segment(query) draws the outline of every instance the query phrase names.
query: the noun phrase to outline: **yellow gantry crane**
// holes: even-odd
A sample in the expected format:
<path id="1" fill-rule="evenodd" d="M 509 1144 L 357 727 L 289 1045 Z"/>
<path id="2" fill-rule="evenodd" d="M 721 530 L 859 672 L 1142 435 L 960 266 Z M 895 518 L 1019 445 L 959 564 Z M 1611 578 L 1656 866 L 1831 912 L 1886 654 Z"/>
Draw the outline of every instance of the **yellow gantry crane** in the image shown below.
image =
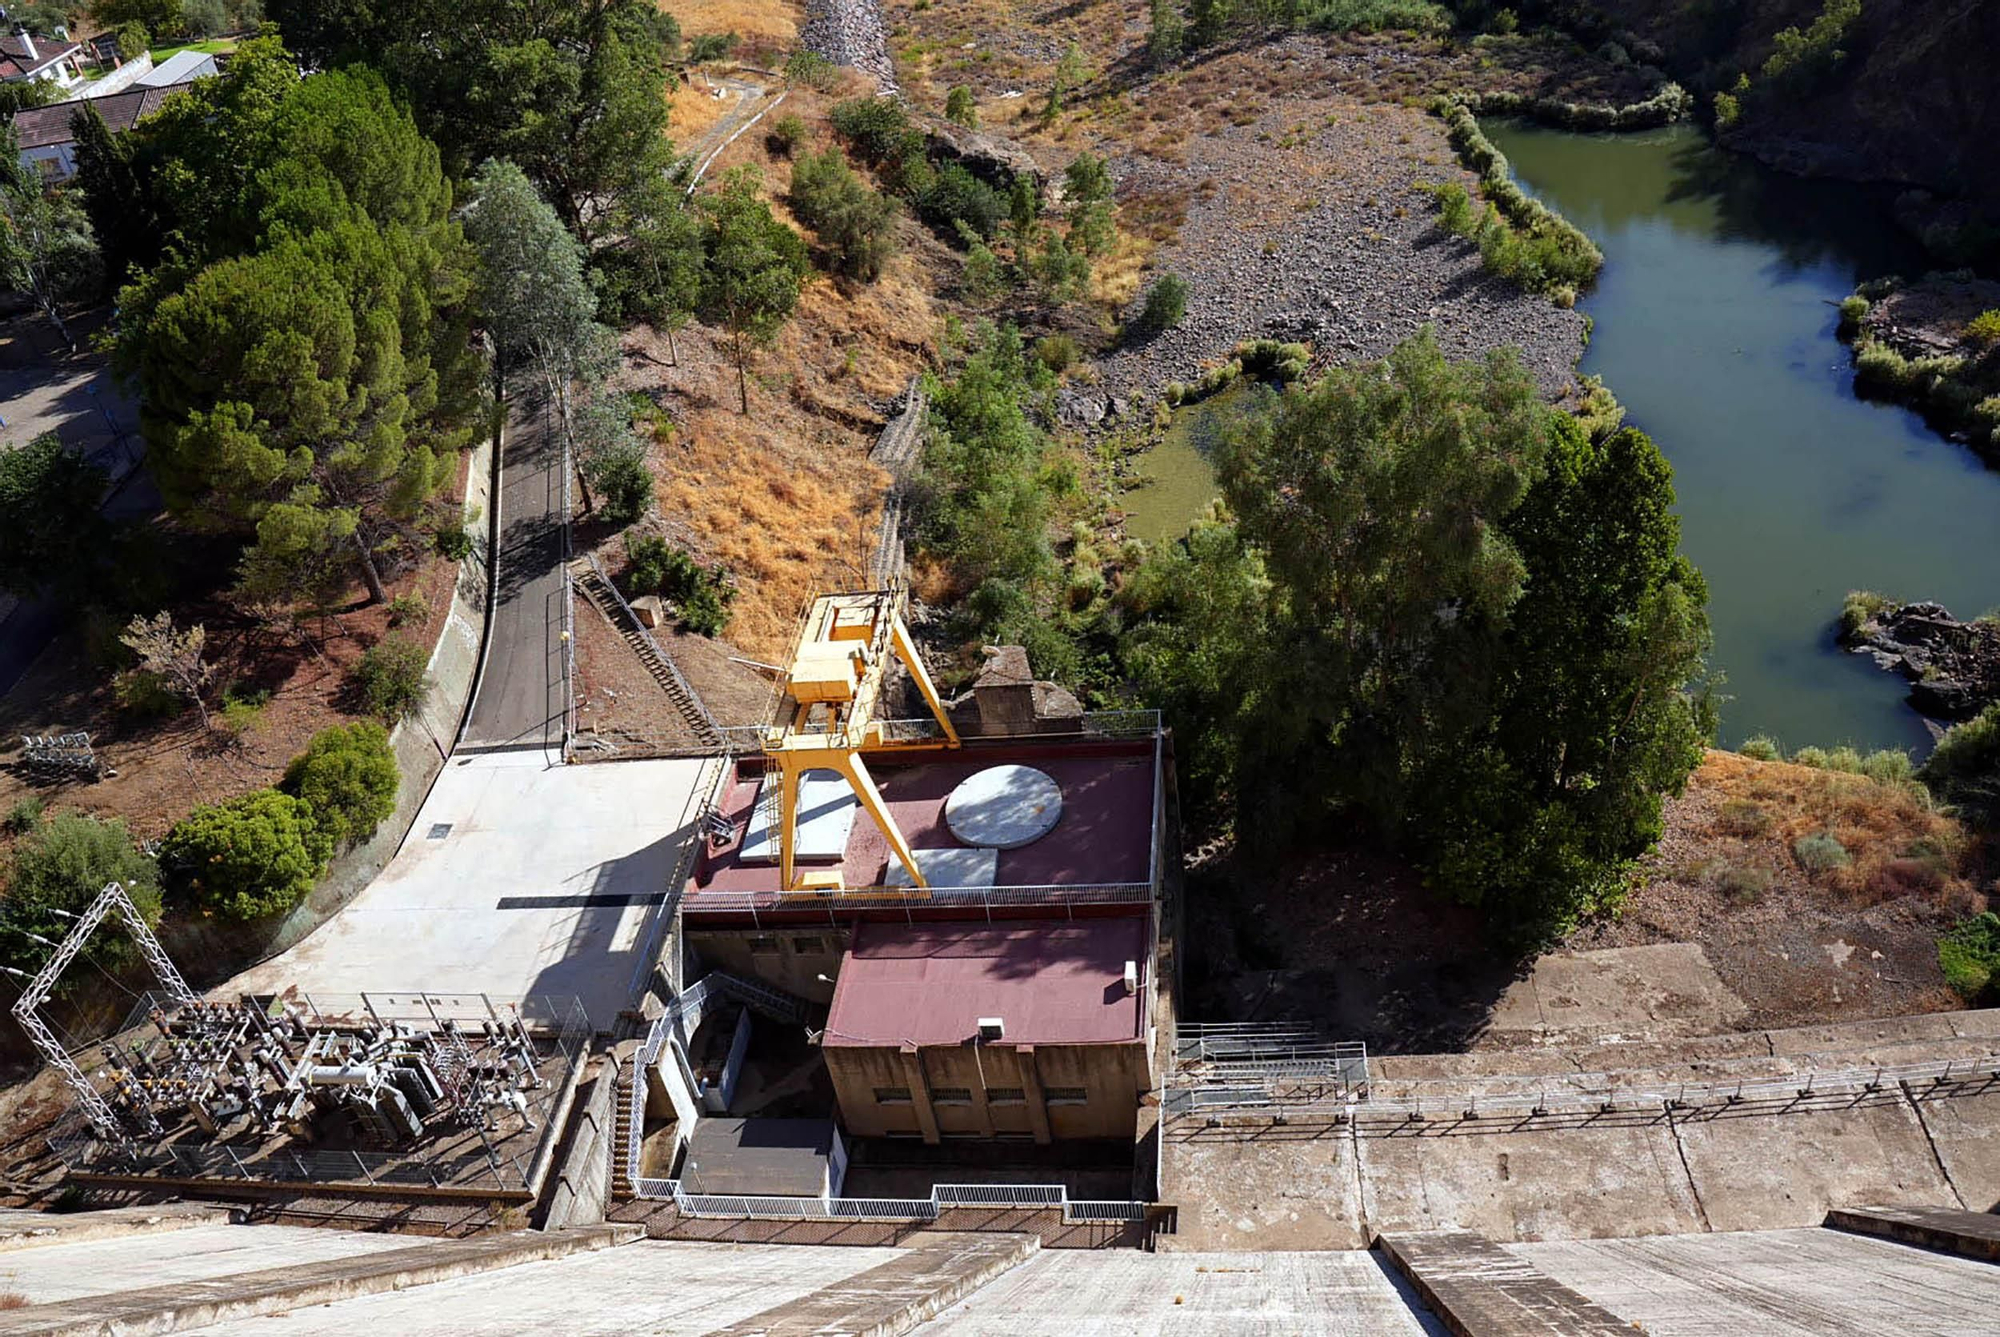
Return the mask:
<path id="1" fill-rule="evenodd" d="M 839 868 L 799 871 L 796 866 L 796 826 L 801 777 L 815 769 L 831 770 L 845 778 L 917 888 L 929 887 L 910 846 L 894 822 L 864 761 L 865 753 L 940 745 L 934 736 L 900 739 L 878 714 L 891 655 L 905 666 L 943 732 L 943 746 L 958 748 L 960 740 L 904 622 L 908 594 L 899 586 L 890 589 L 822 595 L 808 609 L 785 679 L 778 720 L 765 734 L 764 751 L 781 775 L 779 823 L 781 889 L 838 892 L 845 888 Z"/>

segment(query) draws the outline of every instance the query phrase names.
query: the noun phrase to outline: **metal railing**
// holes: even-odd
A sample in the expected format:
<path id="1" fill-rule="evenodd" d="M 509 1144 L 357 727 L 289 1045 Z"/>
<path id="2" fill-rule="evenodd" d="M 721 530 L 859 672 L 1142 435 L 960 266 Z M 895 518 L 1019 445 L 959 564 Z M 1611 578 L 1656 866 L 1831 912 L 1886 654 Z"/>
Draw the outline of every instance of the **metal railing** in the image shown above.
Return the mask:
<path id="1" fill-rule="evenodd" d="M 1777 1113 L 1847 1104 L 1893 1090 L 1906 1090 L 1914 1097 L 1959 1095 L 1967 1085 L 1984 1091 L 2000 1083 L 2000 1054 L 1892 1065 L 1860 1066 L 1693 1082 L 1622 1085 L 1612 1073 L 1581 1074 L 1537 1084 L 1533 1077 L 1426 1083 L 1430 1087 L 1386 1097 L 1342 1092 L 1305 1081 L 1176 1086 L 1166 1091 L 1162 1107 L 1172 1115 L 1239 1113 L 1279 1117 L 1318 1116 L 1373 1129 L 1443 1122 L 1454 1124 L 1508 1118 L 1523 1120 L 1591 1118 L 1624 1115 L 1699 1117 L 1706 1111 Z"/>
<path id="2" fill-rule="evenodd" d="M 1145 1220 L 1149 1203 L 1111 1200 L 1072 1200 L 1065 1185 L 935 1185 L 928 1197 L 896 1199 L 784 1196 L 712 1195 L 685 1192 L 679 1181 L 647 1181 L 655 1191 L 638 1196 L 673 1201 L 681 1214 L 706 1219 L 936 1221 L 942 1212 L 956 1208 L 1058 1210 L 1068 1224 L 1136 1222 Z"/>
<path id="3" fill-rule="evenodd" d="M 605 572 L 595 553 L 589 553 L 587 559 L 594 575 L 608 589 L 637 634 L 665 667 L 679 690 L 692 705 L 696 717 L 688 721 L 706 748 L 718 746 L 712 739 L 723 734 L 706 705 L 689 684 L 673 659 L 663 648 Z"/>
<path id="4" fill-rule="evenodd" d="M 756 915 L 777 912 L 792 916 L 801 911 L 826 914 L 831 923 L 841 914 L 864 910 L 904 910 L 913 916 L 915 911 L 941 909 L 990 915 L 994 909 L 1022 907 L 1060 909 L 1070 918 L 1078 906 L 1107 905 L 1145 905 L 1153 899 L 1153 886 L 1148 882 L 1087 884 L 1049 884 L 985 887 L 946 887 L 870 886 L 833 891 L 801 890 L 728 891 L 698 890 L 686 897 L 685 912 L 706 914 L 727 913 Z"/>
<path id="5" fill-rule="evenodd" d="M 1041 726 L 1014 733 L 960 731 L 969 739 L 1049 740 L 1086 739 L 1135 739 L 1156 736 L 1161 728 L 1161 716 L 1158 710 L 1084 712 L 1073 728 L 1052 728 L 1053 721 L 1040 721 Z M 935 719 L 927 716 L 874 721 L 887 741 L 911 744 L 946 741 L 947 735 Z M 767 741 L 782 737 L 788 731 L 776 725 L 738 725 L 718 728 L 723 750 L 735 755 L 762 752 Z M 838 733 L 836 729 L 823 725 L 794 726 L 789 732 L 795 736 Z"/>
<path id="6" fill-rule="evenodd" d="M 535 1038 L 551 1046 L 542 1061 L 562 1060 L 541 1089 L 525 1093 L 538 1134 L 531 1144 L 505 1154 L 483 1144 L 451 1156 L 425 1155 L 420 1151 L 313 1151 L 286 1146 L 164 1143 L 123 1147 L 104 1142 L 74 1110 L 47 1139 L 49 1147 L 71 1171 L 271 1182 L 348 1183 L 534 1191 L 537 1173 L 559 1132 L 557 1116 L 588 1053 L 591 1033 L 586 1013 L 576 998 L 540 996 L 495 1005 L 487 995 L 361 993 L 353 995 L 304 994 L 289 1003 L 301 1010 L 301 1020 L 313 1027 L 396 1024 L 439 1027 L 447 1020 L 474 1030 L 499 1017 L 499 1008 L 514 1008 Z M 125 1032 L 145 1025 L 155 1007 L 176 1007 L 178 1000 L 147 992 L 135 1005 Z"/>
<path id="7" fill-rule="evenodd" d="M 572 554 L 572 513 L 571 478 L 573 467 L 569 434 L 564 432 L 560 500 L 562 545 L 561 564 L 563 599 L 561 639 L 564 703 L 564 729 L 561 752 L 562 759 L 566 765 L 573 757 L 578 721 L 578 707 L 575 676 L 574 582 L 569 567 Z"/>

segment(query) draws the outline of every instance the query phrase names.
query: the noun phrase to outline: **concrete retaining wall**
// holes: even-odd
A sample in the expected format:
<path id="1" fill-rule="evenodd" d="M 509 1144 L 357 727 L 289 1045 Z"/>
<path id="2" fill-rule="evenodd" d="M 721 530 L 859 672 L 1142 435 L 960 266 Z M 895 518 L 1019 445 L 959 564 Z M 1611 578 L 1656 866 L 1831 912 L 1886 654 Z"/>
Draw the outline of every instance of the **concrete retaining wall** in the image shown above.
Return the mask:
<path id="1" fill-rule="evenodd" d="M 550 1187 L 543 1228 L 551 1231 L 604 1221 L 610 1200 L 611 1158 L 614 1153 L 617 1082 L 617 1067 L 608 1060 L 599 1065 L 598 1072 L 577 1101 L 578 1112 L 565 1145 L 564 1158 Z"/>

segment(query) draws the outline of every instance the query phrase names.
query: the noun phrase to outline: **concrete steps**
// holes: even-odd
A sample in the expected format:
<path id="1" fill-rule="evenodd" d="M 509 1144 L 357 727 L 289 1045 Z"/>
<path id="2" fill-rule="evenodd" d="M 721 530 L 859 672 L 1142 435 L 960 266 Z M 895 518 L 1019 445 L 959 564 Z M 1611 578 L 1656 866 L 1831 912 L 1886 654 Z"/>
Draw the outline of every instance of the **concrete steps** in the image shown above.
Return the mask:
<path id="1" fill-rule="evenodd" d="M 626 603 L 587 560 L 571 561 L 568 572 L 574 585 L 613 627 L 661 688 L 698 742 L 706 746 L 719 747 L 723 741 L 712 717 L 654 639 L 639 622 Z"/>
<path id="2" fill-rule="evenodd" d="M 1483 1236 L 1466 1231 L 1439 1231 L 1380 1237 L 1376 1243 L 1448 1329 L 1459 1337 L 1632 1337 L 1641 1330 Z"/>
<path id="3" fill-rule="evenodd" d="M 826 1334 L 860 1337 L 889 1337 L 909 1331 L 1036 1255 L 1041 1242 L 1033 1235 L 929 1234 L 890 1261 L 711 1332 L 709 1337 L 811 1337 Z"/>
<path id="4" fill-rule="evenodd" d="M 1829 1211 L 1825 1224 L 1832 1229 L 1881 1238 L 1988 1262 L 2000 1263 L 2000 1214 L 1928 1207 L 1869 1206 Z"/>
<path id="5" fill-rule="evenodd" d="M 635 1239 L 641 1232 L 629 1227 L 604 1226 L 554 1233 L 516 1232 L 398 1246 L 386 1244 L 347 1256 L 314 1258 L 254 1271 L 206 1275 L 167 1284 L 133 1287 L 0 1311 L 0 1337 L 97 1337 L 108 1332 L 128 1337 L 181 1331 L 229 1321 L 258 1318 L 304 1307 L 413 1287 L 605 1248 Z M 269 1240 L 280 1228 L 243 1226 L 230 1229 Z"/>
<path id="6" fill-rule="evenodd" d="M 614 1201 L 629 1201 L 635 1196 L 629 1172 L 630 1151 L 638 1131 L 633 1128 L 631 1113 L 636 1063 L 628 1058 L 617 1065 L 617 1079 L 613 1097 L 614 1131 L 612 1142 L 611 1196 Z"/>

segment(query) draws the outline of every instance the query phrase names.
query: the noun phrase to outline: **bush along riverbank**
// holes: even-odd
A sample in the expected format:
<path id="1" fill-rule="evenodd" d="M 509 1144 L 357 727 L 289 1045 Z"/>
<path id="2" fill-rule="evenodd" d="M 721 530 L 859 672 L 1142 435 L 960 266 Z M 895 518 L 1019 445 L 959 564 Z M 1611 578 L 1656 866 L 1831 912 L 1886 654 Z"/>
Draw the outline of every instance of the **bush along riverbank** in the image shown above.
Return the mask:
<path id="1" fill-rule="evenodd" d="M 1449 141 L 1464 165 L 1478 175 L 1480 192 L 1488 203 L 1476 210 L 1470 193 L 1454 181 L 1437 187 L 1441 227 L 1478 244 L 1486 267 L 1530 291 L 1545 293 L 1559 306 L 1573 306 L 1578 290 L 1593 281 L 1603 264 L 1602 252 L 1586 234 L 1522 190 L 1513 178 L 1507 158 L 1485 136 L 1474 113 L 1462 99 L 1446 96 L 1434 99 L 1430 109 L 1446 123 Z"/>
<path id="2" fill-rule="evenodd" d="M 1655 128 L 1685 120 L 1695 112 L 1695 98 L 1678 83 L 1668 81 L 1646 100 L 1623 105 L 1581 103 L 1553 97 L 1538 97 L 1511 91 L 1459 92 L 1451 98 L 1475 116 L 1517 116 L 1560 129 L 1586 132 L 1629 131 Z"/>
<path id="3" fill-rule="evenodd" d="M 1940 431 L 1980 453 L 1989 465 L 2000 466 L 2000 282 L 1976 279 L 1969 270 L 1930 274 L 1912 283 L 1893 277 L 1865 284 L 1841 304 L 1840 333 L 1851 345 L 1855 362 L 1857 393 L 1893 400 L 1916 408 Z"/>
<path id="4" fill-rule="evenodd" d="M 1170 382 L 1164 388 L 1162 399 L 1169 408 L 1192 404 L 1217 393 L 1235 383 L 1245 374 L 1282 386 L 1303 379 L 1310 365 L 1313 350 L 1306 344 L 1268 339 L 1250 339 L 1238 344 L 1228 360 L 1208 369 L 1194 383 Z"/>

